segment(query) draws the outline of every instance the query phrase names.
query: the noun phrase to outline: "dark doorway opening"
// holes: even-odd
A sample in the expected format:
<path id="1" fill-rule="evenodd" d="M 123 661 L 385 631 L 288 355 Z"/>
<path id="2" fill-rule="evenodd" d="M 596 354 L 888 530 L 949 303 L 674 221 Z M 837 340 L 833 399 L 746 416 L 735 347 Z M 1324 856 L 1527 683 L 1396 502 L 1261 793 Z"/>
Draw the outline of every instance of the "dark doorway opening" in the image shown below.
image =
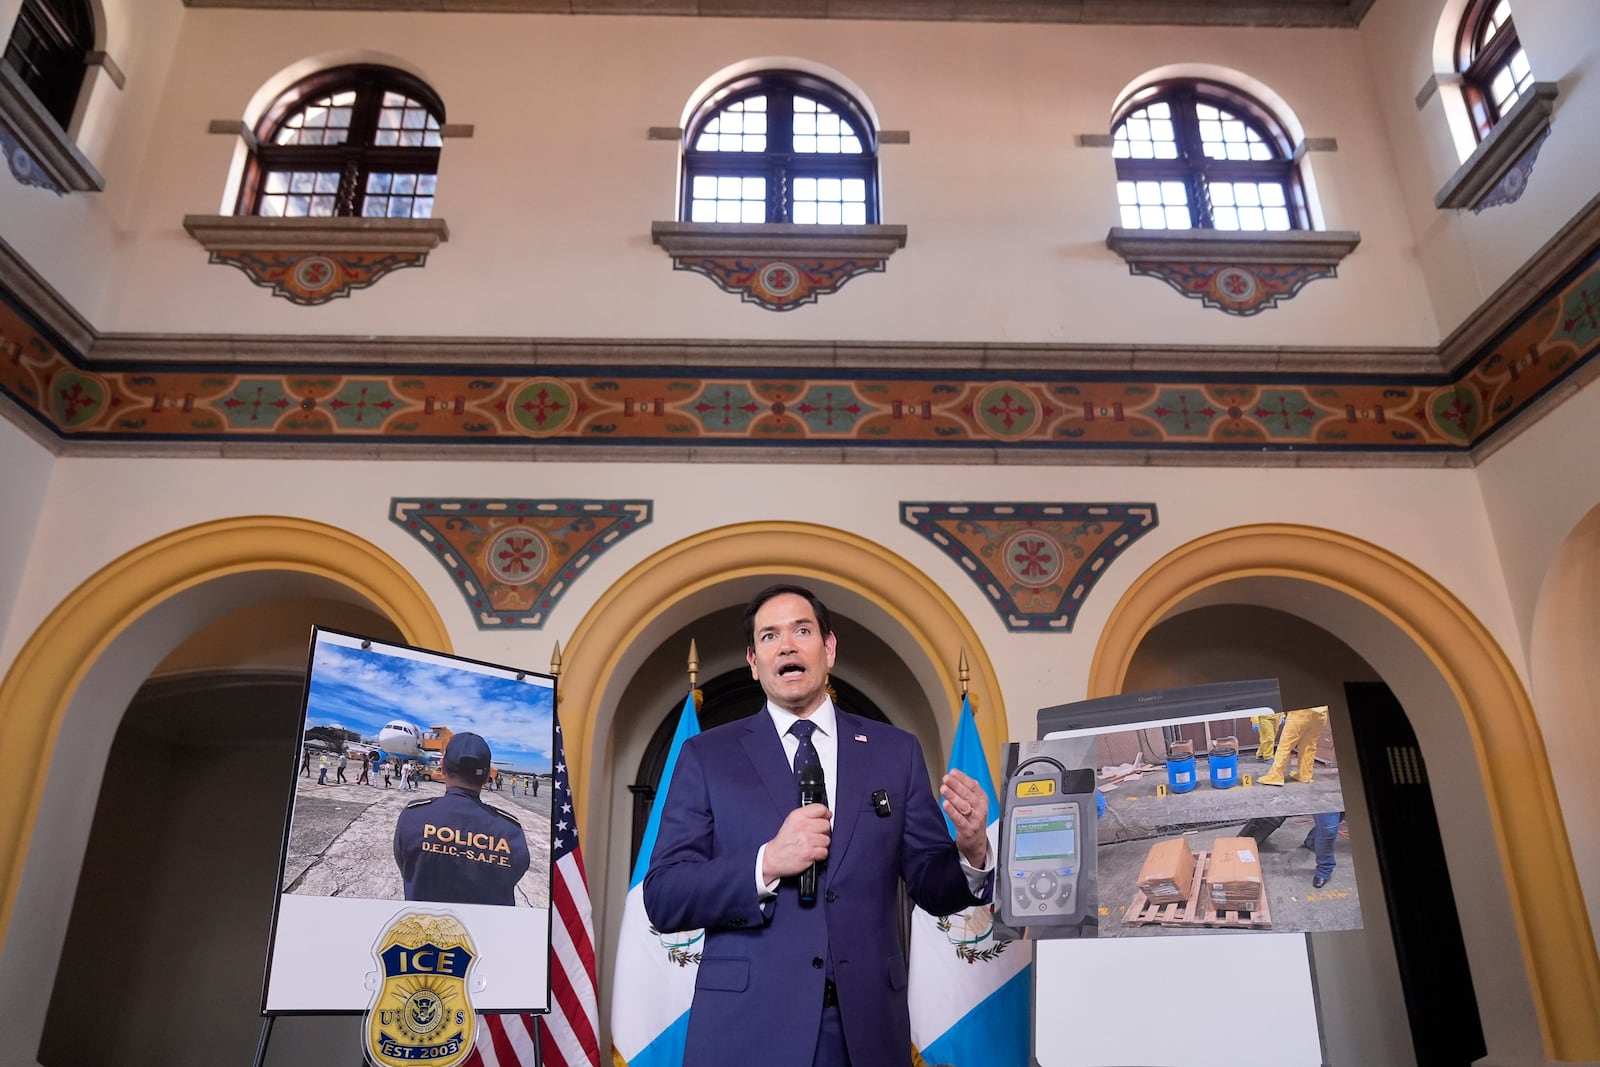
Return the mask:
<path id="1" fill-rule="evenodd" d="M 1415 1054 L 1418 1067 L 1466 1067 L 1487 1052 L 1425 763 L 1404 709 L 1383 683 L 1345 683 L 1345 690 Z"/>

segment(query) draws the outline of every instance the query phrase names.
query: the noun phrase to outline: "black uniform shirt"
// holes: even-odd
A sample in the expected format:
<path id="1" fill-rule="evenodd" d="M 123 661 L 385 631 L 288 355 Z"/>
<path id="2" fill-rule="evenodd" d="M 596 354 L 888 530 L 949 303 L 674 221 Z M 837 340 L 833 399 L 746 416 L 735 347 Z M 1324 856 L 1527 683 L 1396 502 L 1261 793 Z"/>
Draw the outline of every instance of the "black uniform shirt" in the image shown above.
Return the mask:
<path id="1" fill-rule="evenodd" d="M 394 838 L 394 855 L 403 879 L 405 900 L 456 903 L 514 905 L 514 886 L 530 867 L 529 853 L 523 828 L 512 815 L 481 802 L 475 789 L 451 785 L 441 797 L 418 800 L 408 805 L 398 817 Z"/>

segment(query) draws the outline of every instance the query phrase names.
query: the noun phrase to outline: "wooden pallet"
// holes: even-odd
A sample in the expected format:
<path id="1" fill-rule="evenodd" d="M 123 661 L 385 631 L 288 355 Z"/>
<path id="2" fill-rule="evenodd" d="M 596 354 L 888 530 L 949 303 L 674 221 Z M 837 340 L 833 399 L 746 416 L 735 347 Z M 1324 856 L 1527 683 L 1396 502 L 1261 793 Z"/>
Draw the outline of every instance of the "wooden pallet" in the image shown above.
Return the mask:
<path id="1" fill-rule="evenodd" d="M 1251 911 L 1217 910 L 1208 898 L 1206 877 L 1211 855 L 1210 851 L 1197 851 L 1195 855 L 1194 872 L 1186 899 L 1164 904 L 1153 902 L 1141 889 L 1137 889 L 1122 919 L 1124 925 L 1158 925 L 1183 928 L 1271 929 L 1271 919 L 1265 887 L 1258 907 Z"/>

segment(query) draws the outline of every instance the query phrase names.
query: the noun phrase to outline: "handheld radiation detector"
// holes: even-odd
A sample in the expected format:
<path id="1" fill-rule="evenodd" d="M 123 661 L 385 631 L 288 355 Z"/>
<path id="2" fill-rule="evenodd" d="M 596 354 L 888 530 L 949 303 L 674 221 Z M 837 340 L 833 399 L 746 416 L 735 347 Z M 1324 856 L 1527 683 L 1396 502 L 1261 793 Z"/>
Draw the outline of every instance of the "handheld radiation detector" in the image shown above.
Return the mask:
<path id="1" fill-rule="evenodd" d="M 1075 925 L 1096 909 L 1092 891 L 1084 892 L 1084 885 L 1091 885 L 1096 838 L 1092 770 L 1068 770 L 1051 757 L 1036 757 L 1022 762 L 1007 781 L 1003 807 L 1004 845 L 1001 863 L 1003 898 L 999 901 L 1002 920 L 1012 927 Z"/>

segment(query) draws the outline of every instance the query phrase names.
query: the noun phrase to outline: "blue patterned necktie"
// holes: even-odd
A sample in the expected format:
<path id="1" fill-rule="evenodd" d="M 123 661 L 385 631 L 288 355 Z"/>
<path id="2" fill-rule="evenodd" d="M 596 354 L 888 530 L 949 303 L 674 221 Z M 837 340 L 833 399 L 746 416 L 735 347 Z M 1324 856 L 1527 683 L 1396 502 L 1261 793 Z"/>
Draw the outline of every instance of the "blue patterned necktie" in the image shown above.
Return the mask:
<path id="1" fill-rule="evenodd" d="M 798 739 L 798 745 L 793 762 L 793 771 L 797 785 L 803 768 L 809 765 L 820 766 L 820 757 L 811 740 L 812 735 L 817 728 L 815 723 L 801 718 L 791 725 L 789 732 Z"/>

